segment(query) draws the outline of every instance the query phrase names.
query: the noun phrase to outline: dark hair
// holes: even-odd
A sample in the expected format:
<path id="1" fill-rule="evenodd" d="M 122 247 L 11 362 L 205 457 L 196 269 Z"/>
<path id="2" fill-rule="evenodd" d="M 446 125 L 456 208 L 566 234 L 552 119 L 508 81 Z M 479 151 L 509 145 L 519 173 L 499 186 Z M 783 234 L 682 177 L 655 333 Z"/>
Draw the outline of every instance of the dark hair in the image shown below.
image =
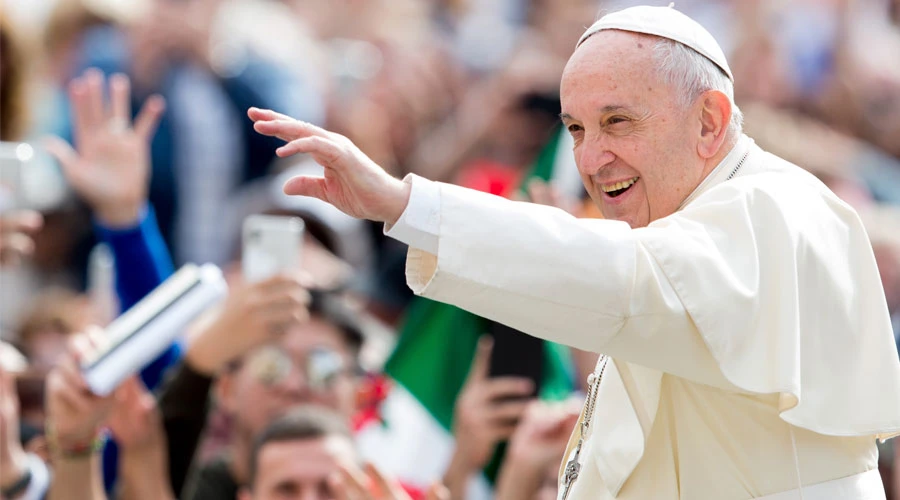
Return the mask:
<path id="1" fill-rule="evenodd" d="M 252 489 L 255 484 L 258 470 L 258 460 L 262 449 L 268 444 L 295 441 L 314 440 L 333 436 L 344 437 L 352 441 L 352 435 L 344 417 L 334 411 L 318 406 L 307 405 L 297 407 L 273 422 L 257 436 L 254 442 L 250 459 L 249 480 L 248 486 Z"/>
<path id="2" fill-rule="evenodd" d="M 361 323 L 359 314 L 349 306 L 339 292 L 310 289 L 311 301 L 309 308 L 310 314 L 331 323 L 340 329 L 354 356 L 358 354 L 364 341 L 363 327 Z"/>

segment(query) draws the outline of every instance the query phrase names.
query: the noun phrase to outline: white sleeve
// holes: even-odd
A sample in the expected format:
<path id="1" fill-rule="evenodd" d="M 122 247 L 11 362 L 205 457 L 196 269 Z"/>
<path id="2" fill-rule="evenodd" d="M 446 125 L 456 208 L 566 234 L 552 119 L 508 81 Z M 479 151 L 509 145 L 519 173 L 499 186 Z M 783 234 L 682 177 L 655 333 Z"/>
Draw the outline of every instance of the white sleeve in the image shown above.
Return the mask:
<path id="1" fill-rule="evenodd" d="M 406 208 L 396 223 L 392 226 L 385 225 L 384 234 L 417 249 L 434 254 L 438 252 L 438 243 L 440 227 L 440 210 L 441 206 L 439 185 L 433 182 L 410 173 L 403 181 L 412 184 L 410 198 Z"/>
<path id="2" fill-rule="evenodd" d="M 430 218 L 437 227 L 421 225 L 413 233 L 438 240 L 427 247 L 412 244 L 407 261 L 407 282 L 416 294 L 456 306 L 540 338 L 614 357 L 714 385 L 725 384 L 715 363 L 670 282 L 629 225 L 619 221 L 576 218 L 556 208 L 506 200 L 499 197 L 441 183 L 427 183 L 429 189 L 436 186 L 437 194 L 429 194 L 430 209 L 440 213 Z M 426 208 L 418 203 L 412 196 L 407 212 L 421 215 Z"/>

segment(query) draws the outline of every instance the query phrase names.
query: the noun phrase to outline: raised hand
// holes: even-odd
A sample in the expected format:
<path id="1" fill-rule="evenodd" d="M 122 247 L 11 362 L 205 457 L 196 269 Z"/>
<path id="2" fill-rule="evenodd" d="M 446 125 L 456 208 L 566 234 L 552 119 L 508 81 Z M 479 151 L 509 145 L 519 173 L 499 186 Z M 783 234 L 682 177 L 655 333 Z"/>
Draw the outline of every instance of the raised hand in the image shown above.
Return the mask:
<path id="1" fill-rule="evenodd" d="M 549 405 L 542 402 L 534 402 L 529 406 L 511 439 L 503 466 L 500 471 L 496 491 L 496 500 L 517 500 L 521 498 L 534 498 L 539 489 L 548 487 L 546 478 L 554 477 L 565 452 L 565 448 L 572 430 L 578 419 L 578 405 L 571 405 L 564 403 Z"/>
<path id="2" fill-rule="evenodd" d="M 91 206 L 100 222 L 111 227 L 125 227 L 135 224 L 147 199 L 150 171 L 150 142 L 165 107 L 163 98 L 157 96 L 149 97 L 133 123 L 131 117 L 131 92 L 129 78 L 119 73 L 109 79 L 109 104 L 104 97 L 104 76 L 99 70 L 90 69 L 71 82 L 69 89 L 72 108 L 75 149 L 60 138 L 52 137 L 47 142 L 47 148 L 60 162 L 65 176 L 75 191 Z"/>
<path id="3" fill-rule="evenodd" d="M 364 472 L 353 466 L 342 466 L 340 474 L 331 480 L 331 487 L 337 500 L 410 500 L 410 497 L 395 480 L 387 477 L 372 464 L 367 464 Z M 449 500 L 450 496 L 446 488 L 440 484 L 434 484 L 429 489 L 426 495 L 425 500 Z"/>
<path id="4" fill-rule="evenodd" d="M 310 315 L 307 309 L 310 297 L 300 278 L 292 275 L 277 275 L 261 282 L 249 284 L 239 282 L 232 285 L 227 299 L 215 318 L 192 336 L 185 357 L 188 364 L 195 370 L 212 375 L 228 363 L 259 345 L 274 340 L 292 326 L 306 321 Z"/>
<path id="5" fill-rule="evenodd" d="M 128 379 L 114 392 L 111 410 L 105 423 L 121 448 L 127 451 L 136 451 L 163 444 L 162 420 L 157 408 L 155 398 L 147 390 L 136 376 Z"/>
<path id="6" fill-rule="evenodd" d="M 552 405 L 540 402 L 534 402 L 529 406 L 511 439 L 508 451 L 508 460 L 536 471 L 543 471 L 546 467 L 559 464 L 572 431 L 578 419 L 578 407 L 563 403 Z"/>
<path id="7" fill-rule="evenodd" d="M 278 156 L 285 157 L 300 153 L 310 154 L 314 160 L 325 168 L 324 177 L 300 176 L 290 179 L 284 186 L 285 194 L 315 197 L 329 203 L 351 216 L 392 224 L 400 217 L 408 202 L 410 190 L 409 185 L 391 176 L 364 154 L 347 138 L 311 124 L 299 121 L 273 111 L 250 108 L 247 115 L 255 122 L 254 128 L 259 133 L 280 138 L 288 143 L 276 151 Z"/>
<path id="8" fill-rule="evenodd" d="M 34 243 L 31 236 L 42 227 L 43 221 L 42 217 L 39 213 L 27 210 L 14 211 L 0 215 L 0 265 L 4 266 L 17 264 L 23 257 L 32 253 L 34 249 Z"/>
<path id="9" fill-rule="evenodd" d="M 48 375 L 46 385 L 46 405 L 49 434 L 54 451 L 66 452 L 89 445 L 97 435 L 101 425 L 105 420 L 113 405 L 113 397 L 100 397 L 93 394 L 88 387 L 80 371 L 79 362 L 101 342 L 100 333 L 95 334 L 77 334 L 71 339 L 69 351 L 62 360 Z"/>
<path id="10" fill-rule="evenodd" d="M 511 436 L 529 403 L 526 399 L 533 392 L 533 384 L 529 379 L 520 377 L 489 377 L 489 368 L 492 349 L 492 341 L 484 337 L 479 343 L 467 380 L 457 401 L 454 414 L 454 434 L 456 441 L 456 452 L 466 465 L 473 469 L 481 469 L 491 457 L 496 445 Z"/>

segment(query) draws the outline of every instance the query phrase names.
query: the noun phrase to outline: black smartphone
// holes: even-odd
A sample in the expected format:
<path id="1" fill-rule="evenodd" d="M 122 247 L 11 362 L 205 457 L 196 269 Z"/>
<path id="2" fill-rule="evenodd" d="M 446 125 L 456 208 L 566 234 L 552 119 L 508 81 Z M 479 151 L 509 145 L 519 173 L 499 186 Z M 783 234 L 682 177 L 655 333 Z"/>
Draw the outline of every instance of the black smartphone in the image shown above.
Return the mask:
<path id="1" fill-rule="evenodd" d="M 487 331 L 493 338 L 494 343 L 490 363 L 490 377 L 511 376 L 527 378 L 532 381 L 533 393 L 528 397 L 534 397 L 539 393 L 544 373 L 544 344 L 541 339 L 534 337 L 502 324 L 490 321 Z"/>

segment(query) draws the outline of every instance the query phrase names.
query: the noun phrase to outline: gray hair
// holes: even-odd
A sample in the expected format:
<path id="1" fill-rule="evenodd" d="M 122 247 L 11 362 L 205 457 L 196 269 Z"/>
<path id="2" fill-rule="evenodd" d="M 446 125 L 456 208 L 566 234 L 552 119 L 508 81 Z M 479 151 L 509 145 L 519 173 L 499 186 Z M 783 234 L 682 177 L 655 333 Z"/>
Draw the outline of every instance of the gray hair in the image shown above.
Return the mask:
<path id="1" fill-rule="evenodd" d="M 734 102 L 734 87 L 732 82 L 720 68 L 704 56 L 684 44 L 665 38 L 659 38 L 653 49 L 653 56 L 663 80 L 668 84 L 674 86 L 678 93 L 681 106 L 689 107 L 703 92 L 710 90 L 718 90 L 725 94 L 731 103 L 732 111 L 729 129 L 736 134 L 740 134 L 742 130 L 743 114 Z"/>

